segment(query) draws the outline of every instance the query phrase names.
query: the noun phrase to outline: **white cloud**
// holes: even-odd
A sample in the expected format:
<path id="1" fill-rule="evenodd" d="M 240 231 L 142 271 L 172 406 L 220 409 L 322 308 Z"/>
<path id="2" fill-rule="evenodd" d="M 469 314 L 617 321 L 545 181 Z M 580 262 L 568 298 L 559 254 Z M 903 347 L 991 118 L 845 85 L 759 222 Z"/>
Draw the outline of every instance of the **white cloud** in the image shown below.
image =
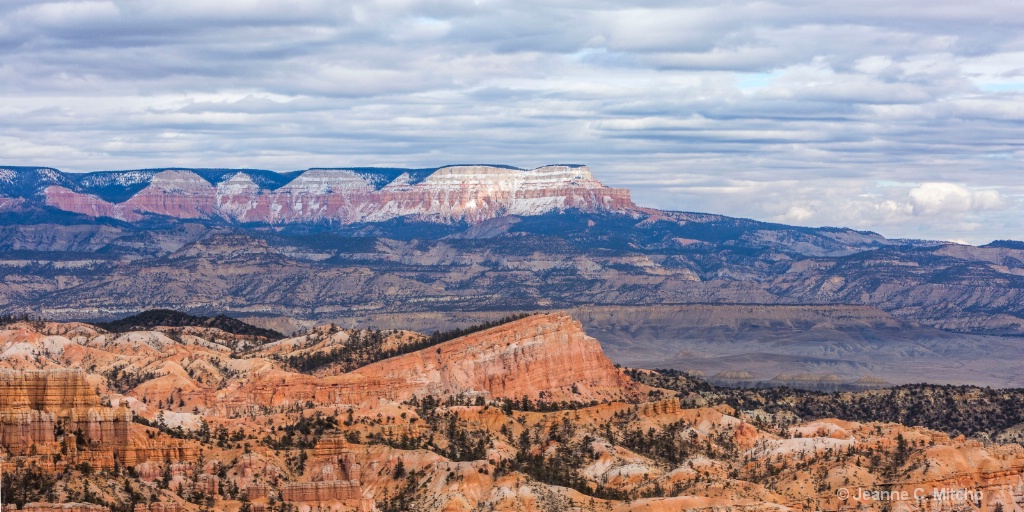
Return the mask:
<path id="1" fill-rule="evenodd" d="M 803 223 L 815 217 L 815 212 L 806 206 L 791 206 L 784 214 L 773 217 L 773 220 L 779 222 L 797 224 Z"/>
<path id="2" fill-rule="evenodd" d="M 1024 4 L 994 0 L 935 0 L 926 10 L 912 3 L 874 0 L 852 3 L 776 2 L 705 2 L 668 6 L 661 2 L 488 2 L 380 0 L 353 5 L 325 0 L 247 0 L 224 5 L 200 0 L 6 0 L 0 4 L 0 145 L 5 164 L 47 165 L 73 170 L 181 165 L 261 167 L 282 170 L 319 166 L 382 164 L 420 166 L 476 161 L 531 166 L 554 162 L 587 162 L 607 183 L 634 188 L 638 202 L 671 209 L 702 210 L 812 225 L 848 225 L 896 236 L 969 239 L 1021 238 L 1024 144 L 1024 65 Z"/>
<path id="3" fill-rule="evenodd" d="M 996 209 L 1002 206 L 1002 201 L 998 191 L 992 190 L 973 191 L 961 185 L 952 183 L 925 183 L 911 190 L 908 194 L 913 205 L 913 211 L 915 215 L 928 215 L 961 214 L 969 212 Z"/>

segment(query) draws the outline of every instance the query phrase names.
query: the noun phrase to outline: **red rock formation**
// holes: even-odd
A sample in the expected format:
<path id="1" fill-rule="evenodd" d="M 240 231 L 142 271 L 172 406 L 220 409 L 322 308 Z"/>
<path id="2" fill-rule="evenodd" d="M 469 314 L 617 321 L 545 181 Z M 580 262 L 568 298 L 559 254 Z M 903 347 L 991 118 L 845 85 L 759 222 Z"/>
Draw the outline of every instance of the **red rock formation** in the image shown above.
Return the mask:
<path id="1" fill-rule="evenodd" d="M 161 478 L 162 472 L 161 465 L 155 462 L 149 461 L 134 466 L 134 469 L 140 481 L 147 482 L 152 482 Z"/>
<path id="2" fill-rule="evenodd" d="M 186 509 L 177 503 L 153 503 L 148 505 L 144 504 L 136 504 L 134 510 L 136 512 L 184 512 Z"/>
<path id="3" fill-rule="evenodd" d="M 320 467 L 320 474 L 314 479 L 323 480 L 340 480 L 359 481 L 361 476 L 361 465 L 357 463 L 353 452 L 340 434 L 326 435 L 317 444 L 315 449 L 311 454 L 308 466 L 315 468 Z"/>
<path id="4" fill-rule="evenodd" d="M 249 483 L 245 490 L 246 499 L 250 500 L 250 501 L 268 497 L 270 491 L 270 487 L 268 484 L 260 482 Z"/>
<path id="5" fill-rule="evenodd" d="M 0 397 L 0 408 L 5 411 L 24 409 L 51 412 L 99 406 L 99 398 L 87 384 L 84 372 L 77 370 L 54 370 L 46 371 L 0 372 L 0 383 L 5 391 Z"/>
<path id="6" fill-rule="evenodd" d="M 46 205 L 51 206 L 67 211 L 95 217 L 111 217 L 131 221 L 139 220 L 141 216 L 135 212 L 103 200 L 96 196 L 75 192 L 61 186 L 52 186 L 45 189 L 44 194 Z"/>
<path id="7" fill-rule="evenodd" d="M 109 512 L 109 508 L 104 506 L 80 503 L 40 503 L 26 503 L 22 509 L 23 510 L 38 512 Z"/>
<path id="8" fill-rule="evenodd" d="M 452 166 L 439 169 L 419 183 L 412 183 L 409 174 L 403 174 L 380 188 L 371 177 L 357 171 L 312 169 L 302 173 L 291 182 L 276 190 L 263 190 L 242 171 L 215 186 L 195 173 L 187 170 L 167 170 L 154 175 L 148 186 L 124 202 L 116 204 L 54 184 L 44 191 L 46 204 L 65 210 L 92 216 L 104 216 L 133 221 L 148 213 L 180 218 L 223 218 L 245 222 L 285 223 L 330 220 L 346 223 L 382 221 L 397 217 L 408 216 L 445 222 L 452 221 L 478 222 L 503 215 L 533 215 L 572 208 L 590 211 L 605 210 L 623 211 L 635 208 L 627 190 L 609 188 L 594 179 L 588 168 L 580 166 L 548 166 L 528 171 L 486 166 Z"/>
<path id="9" fill-rule="evenodd" d="M 281 496 L 283 501 L 290 502 L 318 503 L 340 501 L 353 501 L 358 502 L 361 498 L 361 491 L 359 482 L 336 480 L 329 481 L 285 483 L 281 485 Z"/>
<path id="10" fill-rule="evenodd" d="M 241 393 L 258 403 L 273 405 L 300 403 L 310 400 L 323 404 L 353 404 L 378 399 L 403 401 L 415 396 L 436 395 L 478 395 L 495 398 L 514 398 L 527 397 L 552 401 L 583 401 L 631 398 L 645 390 L 622 374 L 604 354 L 598 342 L 585 334 L 580 323 L 565 314 L 556 313 L 533 316 L 460 338 L 432 347 L 369 365 L 347 374 L 321 379 L 312 376 L 282 372 L 268 372 L 252 384 L 243 387 Z"/>
<path id="11" fill-rule="evenodd" d="M 21 198 L 16 198 L 4 197 L 0 196 L 0 211 L 17 211 L 23 207 L 25 200 Z"/>
<path id="12" fill-rule="evenodd" d="M 146 188 L 140 191 L 126 202 L 126 210 L 153 213 L 180 218 L 206 218 L 215 214 L 216 189 L 207 181 L 190 171 L 169 170 L 157 174 Z"/>
<path id="13" fill-rule="evenodd" d="M 219 493 L 220 487 L 220 479 L 215 475 L 201 474 L 193 484 L 195 489 L 209 495 L 213 495 Z"/>
<path id="14" fill-rule="evenodd" d="M 123 465 L 146 468 L 145 463 L 149 462 L 160 463 L 167 460 L 174 462 L 193 462 L 197 460 L 199 449 L 195 443 L 178 439 L 157 438 L 151 439 L 134 429 L 126 443 L 117 451 Z M 150 469 L 143 469 L 143 471 L 150 471 Z"/>
<path id="15" fill-rule="evenodd" d="M 33 450 L 47 454 L 57 440 L 55 432 L 61 432 L 78 437 L 91 449 L 120 449 L 126 445 L 132 412 L 124 408 L 100 407 L 98 396 L 88 383 L 82 370 L 62 370 L 36 371 L 0 371 L 0 440 L 0 444 L 15 454 L 26 454 Z"/>
<path id="16" fill-rule="evenodd" d="M 1017 444 L 1002 445 L 890 423 L 860 423 L 829 418 L 779 427 L 762 409 L 738 411 L 726 405 L 692 408 L 686 404 L 698 396 L 665 398 L 651 403 L 612 403 L 553 411 L 507 411 L 500 407 L 455 405 L 426 408 L 374 399 L 403 397 L 411 393 L 476 393 L 489 396 L 544 396 L 553 400 L 641 394 L 646 390 L 621 376 L 571 318 L 554 314 L 531 317 L 359 369 L 354 376 L 317 379 L 281 371 L 274 361 L 258 356 L 227 359 L 225 349 L 170 343 L 160 336 L 134 335 L 155 345 L 134 345 L 93 332 L 66 341 L 60 363 L 81 367 L 86 352 L 95 364 L 120 364 L 138 357 L 132 364 L 179 372 L 204 367 L 209 358 L 222 353 L 235 374 L 210 392 L 212 402 L 222 393 L 234 403 L 249 403 L 263 412 L 239 417 L 219 416 L 216 406 L 202 412 L 216 433 L 222 426 L 233 431 L 227 440 L 183 432 L 188 439 L 174 439 L 157 429 L 132 423 L 124 447 L 95 449 L 64 434 L 65 460 L 15 454 L 2 462 L 8 473 L 35 466 L 53 476 L 56 502 L 86 482 L 109 503 L 125 503 L 132 489 L 160 503 L 137 506 L 136 512 L 183 512 L 202 508 L 176 497 L 199 490 L 215 510 L 238 510 L 236 488 L 252 501 L 253 511 L 266 511 L 284 501 L 300 510 L 373 510 L 373 496 L 385 500 L 414 480 L 412 510 L 594 510 L 666 512 L 677 510 L 880 510 L 879 503 L 840 501 L 836 489 L 873 489 L 882 486 L 900 491 L 981 490 L 983 501 L 962 506 L 895 504 L 893 510 L 996 510 L 1017 510 L 1024 501 L 1024 448 Z M 27 429 L 2 431 L 11 436 L 46 436 L 46 425 L 90 424 L 89 411 L 103 411 L 90 380 L 79 372 L 7 372 L 0 379 L 0 414 L 28 418 Z M 560 448 L 576 444 L 591 455 L 580 459 L 576 472 L 592 487 L 633 494 L 638 499 L 608 501 L 571 489 L 544 484 L 519 471 L 501 474 L 495 470 L 521 453 L 545 454 L 550 464 L 556 464 Z M 454 460 L 417 440 L 409 450 L 375 440 L 432 435 L 441 444 L 456 441 L 443 425 L 461 432 L 486 434 L 489 444 L 477 460 Z M 653 439 L 689 439 L 686 458 L 673 465 L 640 446 L 635 450 L 616 443 L 646 433 Z M 302 417 L 333 417 L 338 428 L 326 430 L 312 448 L 292 436 Z M 26 510 L 98 512 L 104 508 L 44 503 Z M 123 466 L 134 466 L 134 472 L 85 471 L 82 461 L 97 467 L 111 467 L 115 451 Z M 28 345 L 42 341 L 39 332 L 6 331 Z M 348 408 L 329 401 L 340 396 L 361 400 L 348 422 Z M 104 428 L 82 431 L 106 444 Z M 284 341 L 280 354 L 306 345 Z M 83 328 L 70 327 L 46 332 L 87 333 Z M 169 488 L 154 482 L 169 473 Z M 398 460 L 407 471 L 397 479 Z M 294 405 L 268 408 L 274 402 Z"/>

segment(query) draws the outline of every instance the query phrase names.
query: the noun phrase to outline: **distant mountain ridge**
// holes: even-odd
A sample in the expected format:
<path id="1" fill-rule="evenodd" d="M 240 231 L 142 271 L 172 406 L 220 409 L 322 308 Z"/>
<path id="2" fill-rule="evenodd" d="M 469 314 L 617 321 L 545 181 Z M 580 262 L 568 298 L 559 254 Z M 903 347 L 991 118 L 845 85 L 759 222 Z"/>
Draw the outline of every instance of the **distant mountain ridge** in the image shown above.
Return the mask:
<path id="1" fill-rule="evenodd" d="M 569 209 L 588 211 L 627 211 L 636 208 L 625 189 L 608 188 L 595 179 L 586 165 L 551 165 L 529 170 L 497 165 L 456 165 L 419 169 L 354 167 L 350 168 L 314 168 L 286 173 L 249 169 L 208 169 L 170 168 L 82 173 L 66 173 L 47 167 L 0 167 L 0 210 L 16 211 L 43 206 L 93 217 L 106 217 L 132 222 L 155 216 L 185 219 L 210 219 L 235 223 L 289 224 L 315 222 L 357 223 L 380 222 L 404 216 L 440 222 L 477 222 L 505 215 L 536 215 Z"/>
<path id="2" fill-rule="evenodd" d="M 108 320 L 156 308 L 209 316 L 225 314 L 288 333 L 312 320 L 356 327 L 390 326 L 397 315 L 426 332 L 445 325 L 471 325 L 526 311 L 575 310 L 618 362 L 717 372 L 743 370 L 767 379 L 780 374 L 836 374 L 847 380 L 876 375 L 900 384 L 897 368 L 858 358 L 876 355 L 890 361 L 931 360 L 927 377 L 944 377 L 955 371 L 986 371 L 984 383 L 1024 385 L 1005 365 L 1024 359 L 1018 336 L 1024 336 L 1024 244 L 1004 240 L 980 247 L 933 241 L 888 239 L 876 233 L 843 228 L 799 227 L 705 213 L 663 211 L 634 205 L 627 191 L 604 186 L 582 165 L 557 165 L 524 170 L 502 166 L 450 166 L 434 169 L 313 169 L 290 174 L 243 170 L 159 169 L 75 175 L 46 168 L 0 169 L 0 312 L 60 319 Z M 957 370 L 949 365 L 978 352 L 999 363 Z"/>
<path id="3" fill-rule="evenodd" d="M 119 333 L 135 331 L 149 330 L 159 327 L 200 327 L 215 328 L 232 334 L 263 337 L 269 340 L 277 340 L 285 337 L 281 333 L 268 329 L 253 326 L 236 319 L 221 315 L 213 317 L 196 316 L 172 310 L 155 309 L 147 311 L 114 321 L 95 324 L 99 327 L 112 332 Z"/>

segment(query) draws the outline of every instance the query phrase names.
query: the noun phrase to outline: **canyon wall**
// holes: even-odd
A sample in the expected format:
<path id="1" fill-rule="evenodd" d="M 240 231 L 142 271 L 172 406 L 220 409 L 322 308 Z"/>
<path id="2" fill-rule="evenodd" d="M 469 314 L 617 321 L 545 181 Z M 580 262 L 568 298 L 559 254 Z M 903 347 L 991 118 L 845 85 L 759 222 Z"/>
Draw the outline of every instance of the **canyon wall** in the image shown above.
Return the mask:
<path id="1" fill-rule="evenodd" d="M 0 371 L 0 444 L 13 453 L 23 455 L 33 451 L 40 453 L 56 453 L 59 435 L 67 434 L 75 437 L 76 445 L 101 450 L 122 450 L 127 442 L 132 413 L 127 408 L 114 408 L 101 406 L 98 395 L 88 384 L 83 371 L 75 369 L 56 369 L 58 370 Z"/>

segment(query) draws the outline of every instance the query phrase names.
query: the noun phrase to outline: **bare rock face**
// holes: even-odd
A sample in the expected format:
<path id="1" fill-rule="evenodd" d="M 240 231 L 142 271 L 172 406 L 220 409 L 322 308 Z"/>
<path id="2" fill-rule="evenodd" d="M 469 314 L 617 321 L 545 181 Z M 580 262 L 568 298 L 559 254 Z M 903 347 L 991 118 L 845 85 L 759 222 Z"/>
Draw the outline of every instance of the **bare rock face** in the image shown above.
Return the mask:
<path id="1" fill-rule="evenodd" d="M 131 412 L 123 408 L 101 407 L 97 394 L 88 384 L 83 371 L 60 369 L 35 371 L 0 371 L 0 443 L 13 453 L 23 454 L 33 450 L 50 450 L 56 442 L 55 431 L 59 430 L 80 436 L 82 442 L 92 448 L 101 449 L 119 449 L 125 446 L 131 421 Z"/>
<path id="2" fill-rule="evenodd" d="M 351 481 L 331 480 L 329 481 L 288 483 L 281 486 L 281 496 L 284 501 L 289 502 L 317 503 L 322 502 L 345 501 L 354 501 L 357 506 L 361 497 L 361 492 L 358 481 Z"/>
<path id="3" fill-rule="evenodd" d="M 560 400 L 582 400 L 618 398 L 632 383 L 621 374 L 604 354 L 597 340 L 587 336 L 580 323 L 568 315 L 557 313 L 533 316 L 460 338 L 431 349 L 427 349 L 359 369 L 354 374 L 396 380 L 407 379 L 411 375 L 420 376 L 406 385 L 406 393 L 419 394 L 429 393 L 436 394 L 482 393 L 491 397 L 517 398 L 522 396 Z"/>
<path id="4" fill-rule="evenodd" d="M 219 218 L 233 221 L 277 224 L 328 221 L 346 223 L 377 222 L 405 216 L 444 222 L 466 221 L 472 223 L 507 215 L 534 215 L 568 209 L 591 211 L 623 211 L 635 208 L 627 190 L 608 188 L 595 179 L 586 166 L 547 166 L 527 171 L 517 169 L 477 165 L 443 167 L 420 179 L 415 179 L 412 171 L 388 177 L 368 171 L 337 169 L 311 169 L 303 172 L 283 186 L 273 190 L 264 189 L 242 170 L 215 184 L 190 170 L 167 170 L 153 175 L 147 186 L 123 202 L 109 202 L 85 190 L 75 191 L 60 185 L 51 185 L 42 191 L 46 205 L 95 217 L 111 217 L 129 221 L 139 220 L 146 213 L 185 219 Z"/>
<path id="5" fill-rule="evenodd" d="M 490 398 L 522 398 L 583 402 L 631 398 L 647 390 L 624 376 L 604 354 L 598 341 L 586 335 L 580 323 L 567 314 L 556 313 L 532 316 L 460 338 L 432 347 L 369 365 L 343 375 L 321 379 L 310 376 L 283 372 L 268 372 L 251 385 L 242 388 L 241 393 L 265 404 L 280 405 L 311 401 L 326 404 L 354 404 L 376 399 L 403 401 L 415 396 L 474 395 Z"/>
<path id="6" fill-rule="evenodd" d="M 163 503 L 139 504 L 135 505 L 134 510 L 136 512 L 184 512 L 185 508 L 178 504 L 179 503 Z"/>
<path id="7" fill-rule="evenodd" d="M 37 512 L 109 512 L 109 508 L 104 506 L 84 503 L 37 503 L 26 503 L 22 509 Z"/>
<path id="8" fill-rule="evenodd" d="M 59 412 L 79 408 L 99 407 L 99 398 L 86 382 L 84 372 L 75 370 L 55 370 L 53 371 L 42 371 L 4 372 L 0 373 L 0 385 L 4 391 L 0 398 L 0 408 L 5 411 L 26 409 L 48 412 Z"/>
<path id="9" fill-rule="evenodd" d="M 140 473 L 152 477 L 153 466 L 148 466 L 146 462 L 169 460 L 187 462 L 196 461 L 200 450 L 193 444 L 177 439 L 163 439 L 155 440 L 149 438 L 136 429 L 133 429 L 126 442 L 119 452 L 123 464 L 141 469 Z"/>
<path id="10" fill-rule="evenodd" d="M 125 209 L 94 196 L 79 193 L 64 187 L 55 185 L 47 188 L 45 192 L 45 203 L 50 206 L 54 206 L 63 210 L 96 217 L 111 217 L 131 221 L 138 220 L 141 216 L 132 212 L 126 212 Z"/>
<path id="11" fill-rule="evenodd" d="M 310 459 L 306 465 L 310 480 L 306 481 L 283 482 L 276 486 L 282 501 L 292 503 L 341 505 L 345 507 L 359 509 L 367 508 L 360 480 L 361 466 L 357 463 L 355 454 L 346 447 L 340 438 L 331 437 L 318 444 L 310 453 Z M 246 486 L 245 493 L 248 500 L 257 500 L 268 497 L 272 492 L 272 487 L 266 483 L 252 481 Z"/>

